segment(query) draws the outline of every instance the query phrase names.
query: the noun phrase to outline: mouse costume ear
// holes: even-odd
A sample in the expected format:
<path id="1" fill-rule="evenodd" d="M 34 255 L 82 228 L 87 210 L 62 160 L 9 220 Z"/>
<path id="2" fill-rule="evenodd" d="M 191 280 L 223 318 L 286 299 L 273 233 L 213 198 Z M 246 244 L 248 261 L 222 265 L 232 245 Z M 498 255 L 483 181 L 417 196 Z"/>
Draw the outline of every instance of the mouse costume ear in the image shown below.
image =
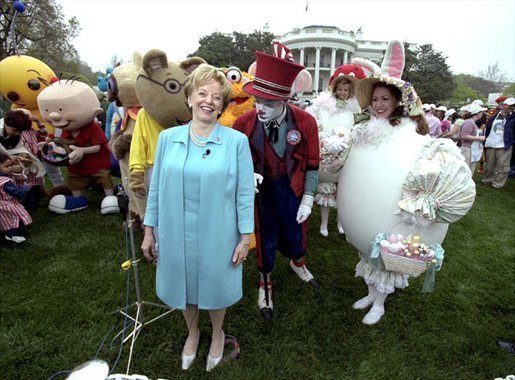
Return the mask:
<path id="1" fill-rule="evenodd" d="M 381 73 L 381 68 L 375 63 L 370 60 L 358 57 L 354 57 L 351 59 L 351 63 L 360 67 L 361 67 L 367 77 L 379 77 Z M 365 79 L 363 78 L 358 78 L 361 79 Z"/>
<path id="2" fill-rule="evenodd" d="M 256 72 L 256 61 L 254 61 L 249 67 L 248 71 L 247 71 L 250 75 L 255 76 Z"/>
<path id="3" fill-rule="evenodd" d="M 304 68 L 303 70 L 299 72 L 292 86 L 292 94 L 301 93 L 308 90 L 311 86 L 312 82 L 312 77 L 310 73 Z M 294 63 L 294 59 L 290 49 L 278 41 L 273 41 L 273 54 L 275 57 L 283 59 Z"/>
<path id="4" fill-rule="evenodd" d="M 310 89 L 312 82 L 312 77 L 310 73 L 305 69 L 301 71 L 300 71 L 295 80 L 293 84 L 293 93 L 301 93 L 306 91 Z"/>
<path id="5" fill-rule="evenodd" d="M 381 75 L 396 78 L 401 78 L 404 68 L 405 60 L 404 47 L 402 43 L 397 40 L 393 40 L 388 44 L 385 55 L 384 59 L 381 66 Z"/>

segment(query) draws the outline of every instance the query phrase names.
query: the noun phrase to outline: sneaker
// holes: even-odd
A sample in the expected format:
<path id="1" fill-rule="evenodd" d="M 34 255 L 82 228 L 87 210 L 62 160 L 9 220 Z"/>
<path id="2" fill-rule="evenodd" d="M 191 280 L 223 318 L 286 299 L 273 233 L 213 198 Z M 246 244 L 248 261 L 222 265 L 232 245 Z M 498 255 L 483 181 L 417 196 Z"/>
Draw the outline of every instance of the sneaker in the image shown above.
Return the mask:
<path id="1" fill-rule="evenodd" d="M 515 354 L 515 343 L 506 341 L 502 341 L 497 339 L 496 342 L 498 346 L 508 352 L 508 353 Z"/>
<path id="2" fill-rule="evenodd" d="M 27 240 L 26 239 L 26 238 L 22 236 L 5 236 L 5 239 L 9 241 L 12 241 L 16 243 L 21 243 Z"/>
<path id="3" fill-rule="evenodd" d="M 296 266 L 293 260 L 290 260 L 290 267 L 292 270 L 302 281 L 310 283 L 313 287 L 314 288 L 318 289 L 320 287 L 314 278 L 314 277 L 304 264 L 300 267 Z"/>

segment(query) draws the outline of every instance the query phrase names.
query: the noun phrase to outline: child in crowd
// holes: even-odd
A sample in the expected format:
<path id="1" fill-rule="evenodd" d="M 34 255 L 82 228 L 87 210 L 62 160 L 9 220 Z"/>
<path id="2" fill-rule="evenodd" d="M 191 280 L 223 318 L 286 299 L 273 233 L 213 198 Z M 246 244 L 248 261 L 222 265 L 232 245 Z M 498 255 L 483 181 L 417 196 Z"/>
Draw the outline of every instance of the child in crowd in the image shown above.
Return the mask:
<path id="1" fill-rule="evenodd" d="M 27 195 L 29 188 L 16 185 L 11 177 L 12 173 L 20 170 L 21 165 L 20 158 L 15 158 L 9 157 L 4 149 L 1 149 L 0 154 L 0 230 L 4 235 L 6 240 L 20 243 L 26 240 L 23 234 L 24 227 L 32 223 L 32 220 L 27 210 L 22 205 L 20 202 Z"/>
<path id="2" fill-rule="evenodd" d="M 339 172 L 331 173 L 330 167 L 335 156 L 328 151 L 328 147 L 332 145 L 335 139 L 339 139 L 346 142 L 350 136 L 350 131 L 354 122 L 353 113 L 360 113 L 361 109 L 357 100 L 354 95 L 356 85 L 358 80 L 351 76 L 343 75 L 335 78 L 330 84 L 328 91 L 322 93 L 306 111 L 315 117 L 318 126 L 320 145 L 320 157 L 319 182 L 315 202 L 321 206 L 321 218 L 320 233 L 324 236 L 328 236 L 328 227 L 329 211 L 331 207 L 336 209 L 336 194 Z M 345 232 L 338 222 L 338 229 L 341 234 Z"/>
<path id="3" fill-rule="evenodd" d="M 29 111 L 24 109 L 19 109 L 7 112 L 3 120 L 3 126 L 0 126 L 0 144 L 12 154 L 24 156 L 31 159 L 27 162 L 36 161 L 40 153 L 37 144 L 37 133 L 32 127 L 32 121 L 33 117 Z M 19 186 L 30 185 L 43 185 L 43 176 L 39 171 L 33 170 L 22 170 L 18 175 L 14 175 L 15 184 Z M 41 163 L 37 162 L 38 166 L 41 166 Z"/>

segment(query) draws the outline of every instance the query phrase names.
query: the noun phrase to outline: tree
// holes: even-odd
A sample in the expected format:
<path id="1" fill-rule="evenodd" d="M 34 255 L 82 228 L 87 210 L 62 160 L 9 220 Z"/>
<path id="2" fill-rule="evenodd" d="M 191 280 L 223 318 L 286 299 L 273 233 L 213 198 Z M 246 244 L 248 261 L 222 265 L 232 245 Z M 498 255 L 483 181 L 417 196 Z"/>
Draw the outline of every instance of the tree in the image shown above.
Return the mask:
<path id="1" fill-rule="evenodd" d="M 488 99 L 488 94 L 493 93 L 500 92 L 502 88 L 502 85 L 484 79 L 479 77 L 467 74 L 461 74 L 454 76 L 456 83 L 468 87 L 476 92 L 476 99 Z"/>
<path id="2" fill-rule="evenodd" d="M 504 96 L 512 97 L 515 96 L 515 83 L 514 83 L 503 89 L 503 92 L 502 92 Z"/>
<path id="3" fill-rule="evenodd" d="M 456 86 L 453 80 L 453 77 L 449 67 L 446 62 L 446 57 L 443 56 L 441 52 L 434 50 L 432 44 L 416 45 L 405 43 L 406 60 L 403 79 L 411 82 L 414 86 L 423 103 L 441 103 L 449 98 Z"/>
<path id="4" fill-rule="evenodd" d="M 469 75 L 461 74 L 454 77 L 457 86 L 449 100 L 449 104 L 455 106 L 461 106 L 466 104 L 476 99 L 486 98 L 484 95 L 469 85 Z"/>
<path id="5" fill-rule="evenodd" d="M 232 36 L 218 32 L 215 32 L 210 35 L 201 37 L 199 41 L 199 48 L 193 53 L 188 56 L 198 56 L 203 58 L 210 64 L 217 67 L 228 67 L 233 60 L 235 56 L 234 42 Z"/>
<path id="6" fill-rule="evenodd" d="M 46 63 L 55 71 L 71 71 L 78 72 L 78 53 L 70 41 L 79 34 L 80 27 L 77 18 L 73 17 L 65 23 L 60 4 L 56 4 L 54 0 L 23 0 L 26 7 L 25 12 L 17 14 L 15 21 L 14 40 L 11 31 L 14 15 L 13 1 L 0 1 L 0 60 L 16 53 L 16 45 L 19 54 L 23 54 L 35 57 Z"/>
<path id="7" fill-rule="evenodd" d="M 493 64 L 488 65 L 487 70 L 485 71 L 479 71 L 477 76 L 491 82 L 499 83 L 500 82 L 505 82 L 507 81 L 507 77 L 506 72 L 502 71 L 499 65 L 499 61 L 497 61 Z"/>
<path id="8" fill-rule="evenodd" d="M 274 34 L 267 32 L 255 31 L 247 35 L 236 31 L 231 34 L 226 34 L 218 32 L 199 38 L 199 48 L 188 57 L 197 56 L 204 58 L 210 64 L 217 67 L 224 67 L 235 66 L 244 71 L 248 70 L 249 66 L 255 61 L 255 51 L 258 50 L 271 53 Z"/>

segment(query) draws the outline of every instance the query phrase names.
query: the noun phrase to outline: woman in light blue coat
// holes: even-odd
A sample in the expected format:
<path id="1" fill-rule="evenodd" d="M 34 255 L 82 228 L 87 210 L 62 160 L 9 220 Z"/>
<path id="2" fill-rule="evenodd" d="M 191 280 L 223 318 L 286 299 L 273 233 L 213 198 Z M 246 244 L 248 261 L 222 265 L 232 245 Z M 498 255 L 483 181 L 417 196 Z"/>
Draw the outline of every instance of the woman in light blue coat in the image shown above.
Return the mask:
<path id="1" fill-rule="evenodd" d="M 182 354 L 182 369 L 188 369 L 196 355 L 200 333 L 198 325 L 199 310 L 208 310 L 213 328 L 212 339 L 206 367 L 209 372 L 222 360 L 225 337 L 222 327 L 226 308 L 237 302 L 242 296 L 242 263 L 247 257 L 251 234 L 254 227 L 254 190 L 253 167 L 248 140 L 244 134 L 218 124 L 217 118 L 229 103 L 231 88 L 223 73 L 211 66 L 203 64 L 190 75 L 185 86 L 188 104 L 192 110 L 192 121 L 186 125 L 165 130 L 159 136 L 152 178 L 149 190 L 145 220 L 145 234 L 141 249 L 148 260 L 157 263 L 156 287 L 159 298 L 165 303 L 175 308 L 182 309 L 189 333 Z"/>

